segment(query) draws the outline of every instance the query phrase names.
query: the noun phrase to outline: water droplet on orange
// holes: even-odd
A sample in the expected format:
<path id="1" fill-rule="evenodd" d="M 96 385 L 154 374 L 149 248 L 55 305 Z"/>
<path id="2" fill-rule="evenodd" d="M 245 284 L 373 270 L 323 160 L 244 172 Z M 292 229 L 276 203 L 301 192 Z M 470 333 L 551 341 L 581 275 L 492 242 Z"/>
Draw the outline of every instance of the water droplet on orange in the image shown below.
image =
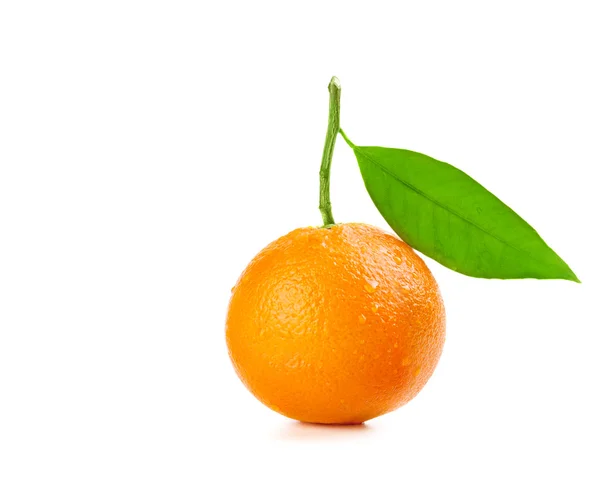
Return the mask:
<path id="1" fill-rule="evenodd" d="M 373 293 L 376 289 L 377 288 L 379 283 L 377 281 L 373 280 L 365 280 L 367 281 L 364 287 L 367 292 L 369 293 Z"/>
<path id="2" fill-rule="evenodd" d="M 365 324 L 367 319 L 366 318 L 364 314 L 361 314 L 359 317 L 359 323 L 361 324 Z"/>

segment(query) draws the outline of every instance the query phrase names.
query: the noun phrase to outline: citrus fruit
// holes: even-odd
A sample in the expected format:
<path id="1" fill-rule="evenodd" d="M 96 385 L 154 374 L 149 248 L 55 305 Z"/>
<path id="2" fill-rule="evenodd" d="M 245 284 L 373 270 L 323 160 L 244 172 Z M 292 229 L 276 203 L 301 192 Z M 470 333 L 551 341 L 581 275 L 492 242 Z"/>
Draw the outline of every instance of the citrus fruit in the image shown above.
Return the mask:
<path id="1" fill-rule="evenodd" d="M 430 378 L 441 354 L 445 336 L 445 312 L 437 284 L 424 262 L 406 243 L 380 229 L 362 224 L 338 224 L 328 228 L 309 227 L 297 229 L 271 243 L 250 262 L 233 289 L 226 322 L 226 336 L 229 353 L 236 372 L 249 390 L 268 407 L 288 417 L 306 422 L 336 424 L 360 423 L 396 409 L 414 397 Z"/>

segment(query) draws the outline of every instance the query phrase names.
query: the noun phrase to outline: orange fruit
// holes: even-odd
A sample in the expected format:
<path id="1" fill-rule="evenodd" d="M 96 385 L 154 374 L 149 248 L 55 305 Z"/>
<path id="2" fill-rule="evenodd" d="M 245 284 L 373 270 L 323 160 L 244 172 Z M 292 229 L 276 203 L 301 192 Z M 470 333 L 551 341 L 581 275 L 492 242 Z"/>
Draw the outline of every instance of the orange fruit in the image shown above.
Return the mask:
<path id="1" fill-rule="evenodd" d="M 431 376 L 440 356 L 445 338 L 445 312 L 437 284 L 423 260 L 405 242 L 377 228 L 362 224 L 339 224 L 328 228 L 309 227 L 297 229 L 271 243 L 251 261 L 232 290 L 226 325 L 226 338 L 230 356 L 237 374 L 250 391 L 268 407 L 290 418 L 313 423 L 356 424 L 384 414 L 404 405 L 419 392 Z"/>

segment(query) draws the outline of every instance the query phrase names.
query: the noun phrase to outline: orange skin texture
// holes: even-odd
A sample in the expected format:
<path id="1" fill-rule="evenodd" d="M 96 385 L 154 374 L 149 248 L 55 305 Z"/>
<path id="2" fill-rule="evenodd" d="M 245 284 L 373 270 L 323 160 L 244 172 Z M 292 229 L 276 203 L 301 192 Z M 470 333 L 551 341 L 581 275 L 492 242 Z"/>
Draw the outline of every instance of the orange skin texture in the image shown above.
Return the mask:
<path id="1" fill-rule="evenodd" d="M 341 224 L 328 228 L 309 227 L 297 229 L 271 243 L 251 261 L 232 290 L 226 325 L 226 336 L 230 357 L 238 375 L 249 390 L 264 404 L 285 416 L 305 422 L 335 424 L 358 424 L 394 410 L 408 402 L 421 390 L 432 374 L 441 354 L 445 337 L 445 311 L 437 284 L 424 262 L 406 243 L 378 228 L 362 224 Z"/>

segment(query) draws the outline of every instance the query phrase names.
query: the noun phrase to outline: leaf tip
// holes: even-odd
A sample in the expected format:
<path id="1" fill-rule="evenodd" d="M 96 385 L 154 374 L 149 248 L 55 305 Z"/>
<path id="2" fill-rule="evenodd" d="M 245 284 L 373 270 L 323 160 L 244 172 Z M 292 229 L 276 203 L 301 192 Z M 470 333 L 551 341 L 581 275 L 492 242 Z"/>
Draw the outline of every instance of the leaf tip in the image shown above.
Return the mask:
<path id="1" fill-rule="evenodd" d="M 579 284 L 583 283 L 581 281 L 569 266 L 563 261 L 563 263 L 565 267 L 565 274 L 560 278 L 562 279 L 574 282 Z"/>

